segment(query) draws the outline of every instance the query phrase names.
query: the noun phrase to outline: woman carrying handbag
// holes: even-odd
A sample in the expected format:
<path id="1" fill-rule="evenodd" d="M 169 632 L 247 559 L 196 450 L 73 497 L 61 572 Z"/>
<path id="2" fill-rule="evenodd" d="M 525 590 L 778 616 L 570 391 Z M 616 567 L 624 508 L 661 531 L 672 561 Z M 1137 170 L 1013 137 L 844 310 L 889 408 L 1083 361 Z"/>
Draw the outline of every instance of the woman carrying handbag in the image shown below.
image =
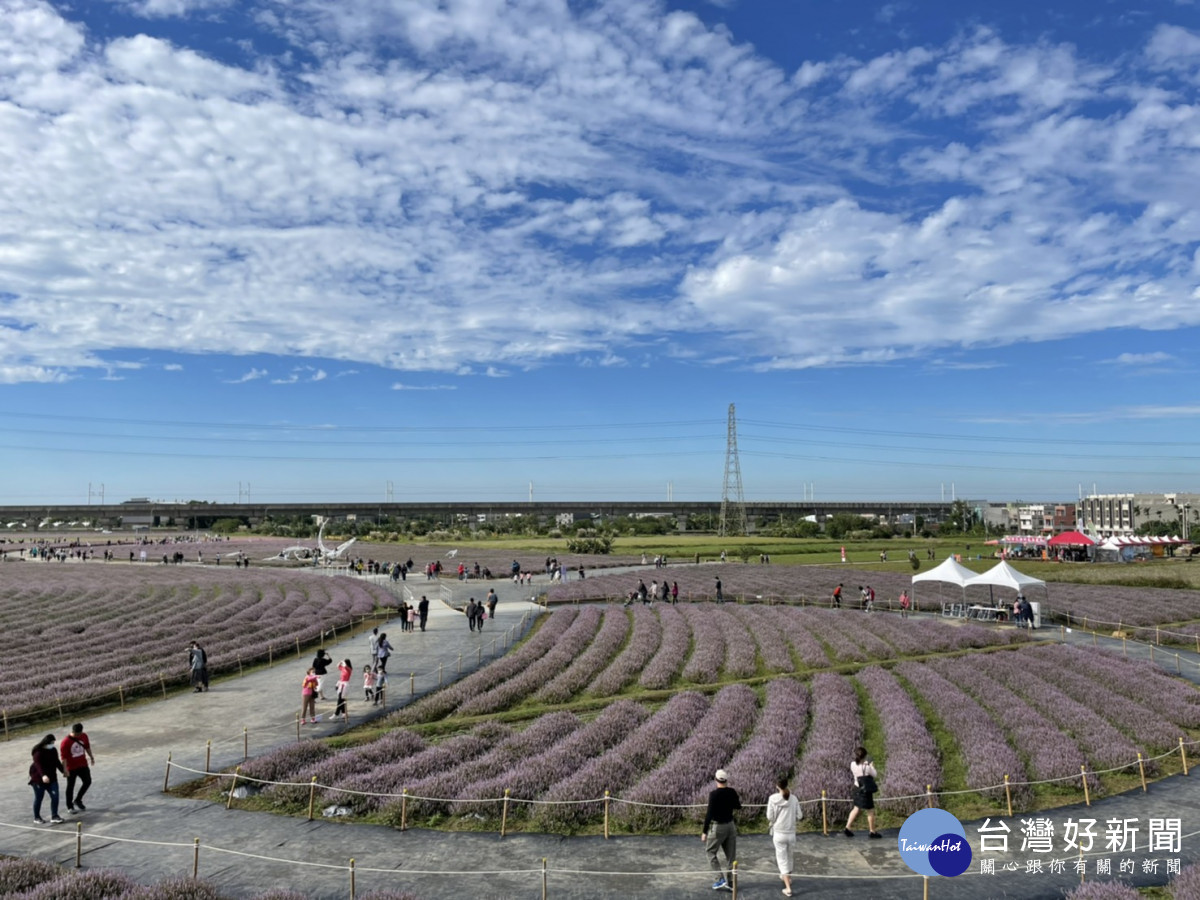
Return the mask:
<path id="1" fill-rule="evenodd" d="M 854 807 L 849 816 L 844 831 L 845 837 L 853 837 L 852 825 L 860 811 L 866 811 L 870 838 L 879 838 L 883 836 L 875 830 L 875 813 L 873 796 L 878 790 L 877 780 L 878 774 L 864 747 L 858 747 L 854 754 L 854 759 L 850 767 L 854 783 L 853 801 Z"/>

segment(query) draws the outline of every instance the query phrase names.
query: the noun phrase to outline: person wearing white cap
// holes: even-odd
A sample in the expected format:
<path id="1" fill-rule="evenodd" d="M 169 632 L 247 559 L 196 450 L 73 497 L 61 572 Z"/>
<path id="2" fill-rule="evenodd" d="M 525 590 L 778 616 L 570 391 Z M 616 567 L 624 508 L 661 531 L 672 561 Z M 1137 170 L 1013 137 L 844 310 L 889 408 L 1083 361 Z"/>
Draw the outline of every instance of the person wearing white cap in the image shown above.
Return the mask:
<path id="1" fill-rule="evenodd" d="M 701 839 L 705 842 L 710 865 L 717 878 L 712 886 L 714 890 L 731 890 L 732 865 L 736 857 L 737 828 L 732 815 L 742 807 L 736 790 L 728 786 L 729 775 L 724 769 L 718 769 L 714 776 L 717 786 L 709 795 Z M 727 869 L 723 874 L 718 858 L 718 851 L 724 851 Z"/>

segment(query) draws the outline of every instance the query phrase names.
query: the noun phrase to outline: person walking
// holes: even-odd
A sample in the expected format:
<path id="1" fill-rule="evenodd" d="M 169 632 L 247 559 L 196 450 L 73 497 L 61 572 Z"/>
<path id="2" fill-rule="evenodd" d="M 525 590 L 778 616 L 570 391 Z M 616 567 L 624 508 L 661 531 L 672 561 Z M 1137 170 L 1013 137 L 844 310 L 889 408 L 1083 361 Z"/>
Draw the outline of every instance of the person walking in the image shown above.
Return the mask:
<path id="1" fill-rule="evenodd" d="M 370 668 L 378 664 L 379 629 L 376 626 L 368 637 L 369 650 L 371 657 Z"/>
<path id="2" fill-rule="evenodd" d="M 781 776 L 776 783 L 778 791 L 769 797 L 766 810 L 766 815 L 776 854 L 776 860 L 784 886 L 782 893 L 786 896 L 792 896 L 791 875 L 796 839 L 796 827 L 800 814 L 799 802 L 796 797 L 790 794 L 787 776 Z"/>
<path id="3" fill-rule="evenodd" d="M 422 595 L 421 599 L 418 604 L 418 609 L 420 629 L 422 632 L 426 632 L 426 627 L 429 611 L 429 602 L 426 596 Z"/>
<path id="4" fill-rule="evenodd" d="M 82 799 L 91 785 L 91 779 L 89 763 L 94 764 L 95 759 L 82 723 L 75 723 L 60 745 L 60 755 L 65 767 L 67 777 L 66 802 L 68 812 L 87 811 Z M 75 790 L 77 782 L 80 786 L 77 794 Z"/>
<path id="5" fill-rule="evenodd" d="M 735 789 L 728 786 L 729 774 L 723 769 L 718 769 L 714 776 L 717 786 L 709 794 L 705 818 L 701 838 L 705 845 L 711 869 L 717 876 L 712 886 L 714 890 L 732 890 L 730 883 L 732 876 L 732 865 L 736 858 L 737 826 L 733 819 L 734 811 L 741 809 L 740 799 Z M 724 852 L 727 870 L 723 873 L 718 858 L 718 852 Z"/>
<path id="6" fill-rule="evenodd" d="M 839 583 L 834 590 L 831 599 L 831 604 L 833 608 L 841 608 L 843 583 Z"/>
<path id="7" fill-rule="evenodd" d="M 476 604 L 475 599 L 471 596 L 465 609 L 465 613 L 468 623 L 470 631 L 474 632 L 476 625 Z"/>
<path id="8" fill-rule="evenodd" d="M 486 600 L 486 604 L 488 611 L 489 618 L 495 619 L 495 612 L 498 602 L 498 597 L 493 589 L 490 588 Z"/>
<path id="9" fill-rule="evenodd" d="M 207 674 L 207 654 L 193 639 L 188 648 L 189 656 L 190 683 L 195 693 L 207 690 L 208 679 Z"/>
<path id="10" fill-rule="evenodd" d="M 335 718 L 341 716 L 348 722 L 347 694 L 349 685 L 353 672 L 353 667 L 350 659 L 346 658 L 338 664 L 338 680 L 335 688 L 336 704 L 333 716 Z"/>
<path id="11" fill-rule="evenodd" d="M 412 605 L 409 605 L 407 611 L 407 631 L 411 633 L 415 631 L 416 614 L 416 607 Z"/>
<path id="12" fill-rule="evenodd" d="M 379 637 L 378 652 L 378 658 L 379 660 L 377 668 L 378 672 L 385 672 L 388 659 L 394 649 L 388 640 L 386 633 L 381 633 Z"/>
<path id="13" fill-rule="evenodd" d="M 672 582 L 671 589 L 671 605 L 677 605 L 678 600 L 679 588 L 677 582 Z"/>
<path id="14" fill-rule="evenodd" d="M 724 603 L 722 582 L 719 576 L 715 576 L 715 598 L 717 603 L 719 604 Z"/>
<path id="15" fill-rule="evenodd" d="M 854 781 L 853 801 L 854 807 L 849 815 L 844 831 L 846 837 L 855 837 L 851 827 L 861 811 L 866 811 L 870 838 L 879 838 L 883 836 L 875 830 L 874 794 L 878 791 L 876 779 L 879 777 L 875 767 L 868 757 L 867 750 L 863 747 L 857 747 L 850 768 Z"/>
<path id="16" fill-rule="evenodd" d="M 60 824 L 65 822 L 58 814 L 59 795 L 57 773 L 64 770 L 55 747 L 55 735 L 49 733 L 31 750 L 32 760 L 29 772 L 29 783 L 34 790 L 33 810 L 35 824 L 47 824 L 41 816 L 41 810 L 44 797 L 48 794 L 50 798 L 52 824 Z"/>
<path id="17" fill-rule="evenodd" d="M 911 608 L 911 599 L 906 589 L 900 594 L 899 602 L 902 620 L 908 618 Z"/>
<path id="18" fill-rule="evenodd" d="M 300 718 L 301 723 L 316 723 L 316 701 L 319 682 L 313 668 L 309 667 L 302 682 L 302 706 Z"/>

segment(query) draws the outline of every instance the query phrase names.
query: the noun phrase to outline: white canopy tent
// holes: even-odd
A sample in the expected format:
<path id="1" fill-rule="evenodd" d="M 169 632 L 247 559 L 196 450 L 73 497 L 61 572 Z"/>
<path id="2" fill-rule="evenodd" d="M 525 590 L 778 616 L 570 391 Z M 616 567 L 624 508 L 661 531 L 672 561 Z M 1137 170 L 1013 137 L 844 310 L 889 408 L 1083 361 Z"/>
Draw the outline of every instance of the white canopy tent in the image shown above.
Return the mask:
<path id="1" fill-rule="evenodd" d="M 976 577 L 976 573 L 959 563 L 954 557 L 950 556 L 940 564 L 929 571 L 912 576 L 913 590 L 913 605 L 916 609 L 916 594 L 915 583 L 925 581 L 932 581 L 953 584 L 961 588 L 965 602 L 965 585 L 972 579 Z"/>
<path id="2" fill-rule="evenodd" d="M 1027 586 L 1042 585 L 1048 600 L 1048 592 L 1044 581 L 1020 572 L 1013 567 L 1006 561 L 1002 561 L 984 573 L 975 576 L 968 580 L 963 588 L 973 586 L 1005 587 L 1022 593 Z"/>

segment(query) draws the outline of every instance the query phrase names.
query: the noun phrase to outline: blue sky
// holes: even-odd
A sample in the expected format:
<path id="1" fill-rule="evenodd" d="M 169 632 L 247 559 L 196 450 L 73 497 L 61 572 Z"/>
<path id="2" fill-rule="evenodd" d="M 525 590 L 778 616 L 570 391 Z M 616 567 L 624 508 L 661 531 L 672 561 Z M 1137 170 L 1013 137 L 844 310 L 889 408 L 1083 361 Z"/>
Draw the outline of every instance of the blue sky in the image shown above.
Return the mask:
<path id="1" fill-rule="evenodd" d="M 1068 499 L 1083 491 L 1200 490 L 1196 343 L 1200 316 L 1200 6 L 1190 0 L 1001 4 L 775 0 L 562 2 L 558 0 L 93 0 L 87 3 L 0 0 L 0 462 L 4 504 L 132 498 L 229 500 L 526 499 L 631 499 L 719 499 L 724 472 L 727 406 L 734 402 L 746 498 Z"/>

